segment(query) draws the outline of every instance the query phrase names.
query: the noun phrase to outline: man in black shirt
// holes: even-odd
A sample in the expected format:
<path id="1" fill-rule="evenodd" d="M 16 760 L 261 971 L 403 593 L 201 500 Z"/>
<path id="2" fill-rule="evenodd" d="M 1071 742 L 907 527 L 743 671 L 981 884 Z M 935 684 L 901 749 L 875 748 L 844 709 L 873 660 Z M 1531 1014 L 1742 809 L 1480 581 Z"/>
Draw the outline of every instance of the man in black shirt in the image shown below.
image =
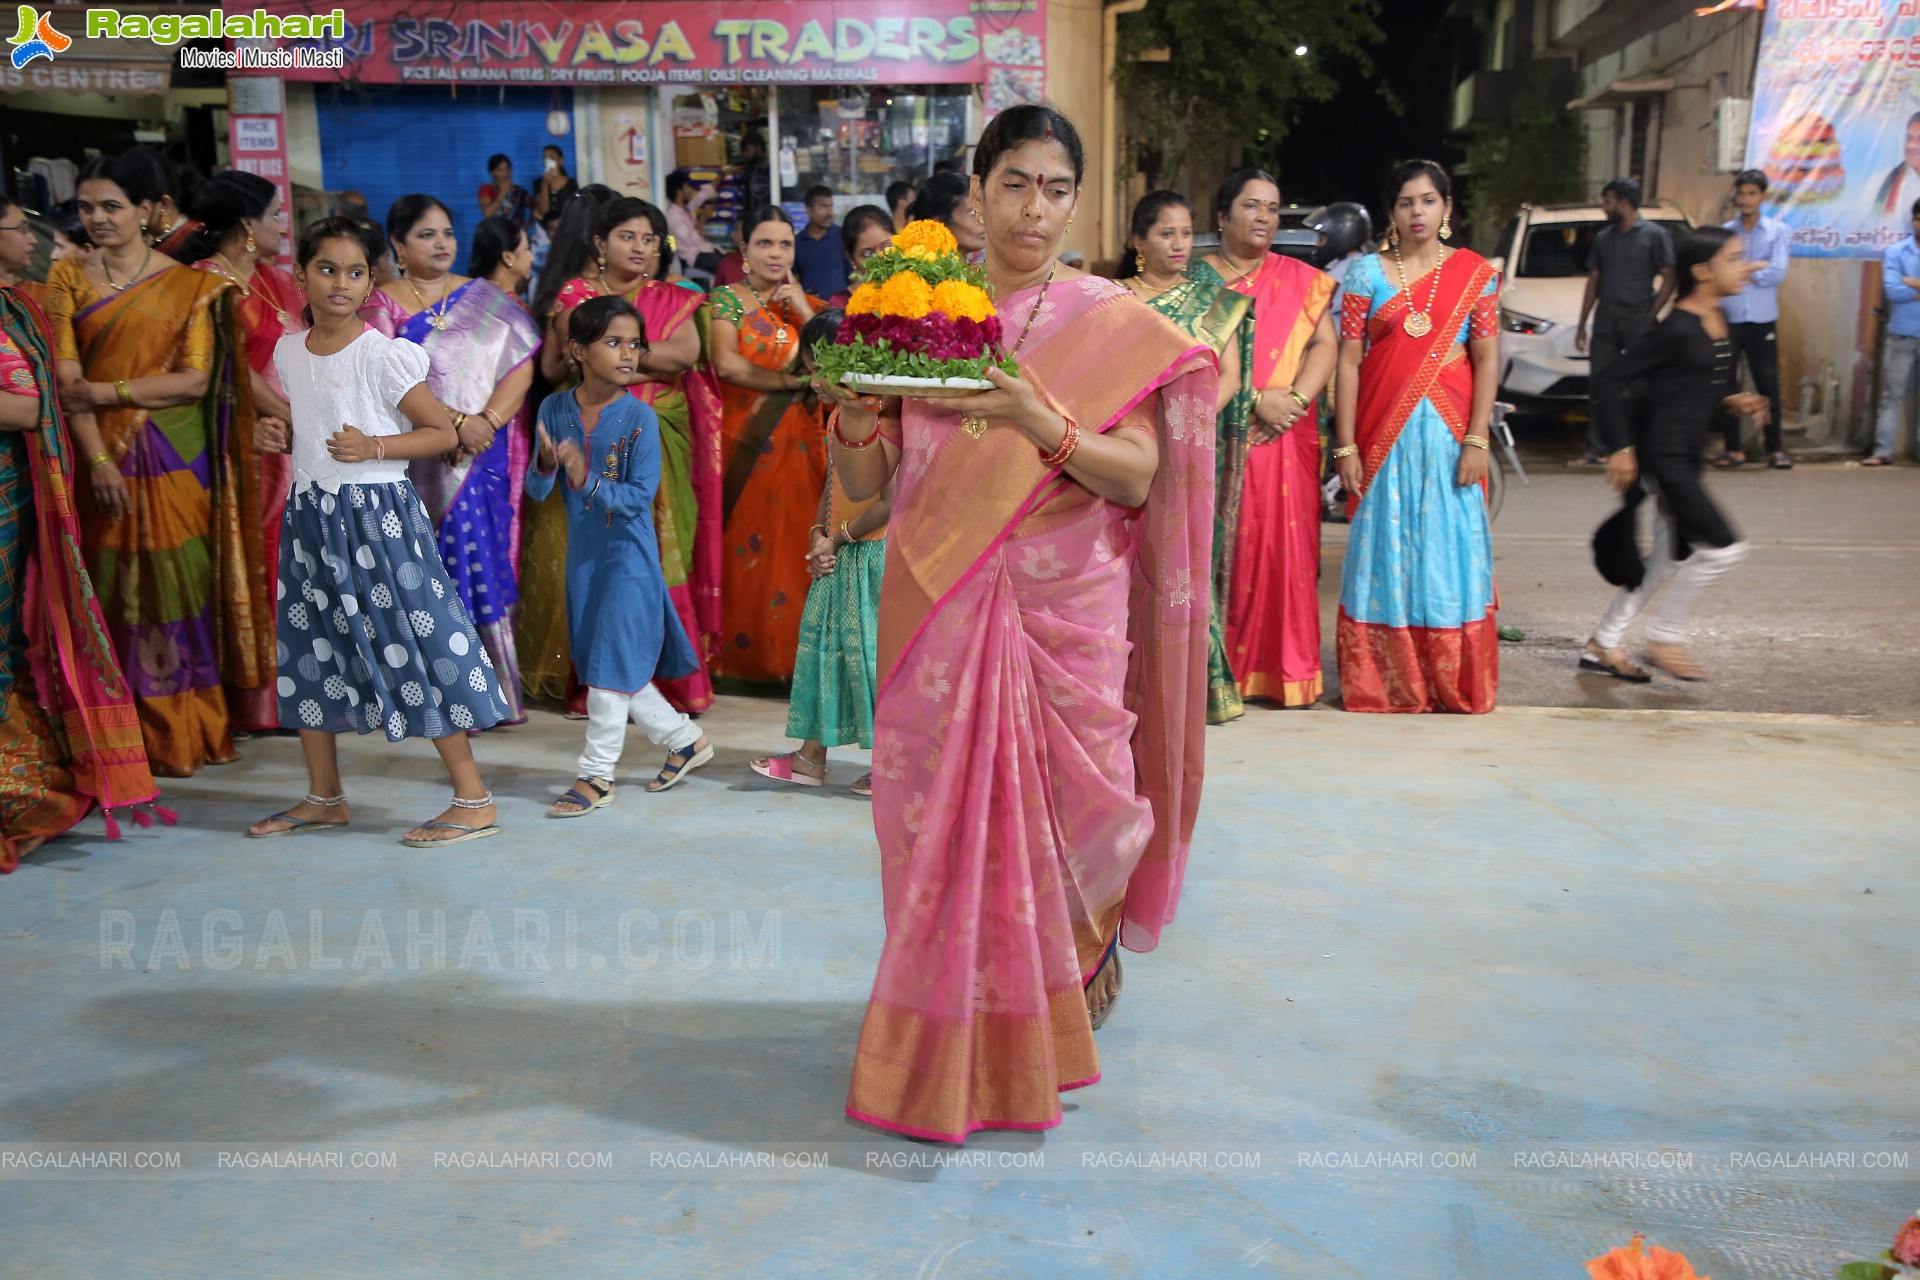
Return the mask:
<path id="1" fill-rule="evenodd" d="M 1602 206 L 1609 224 L 1595 235 L 1590 254 L 1588 280 L 1575 339 L 1577 350 L 1590 355 L 1590 390 L 1603 370 L 1648 331 L 1675 291 L 1674 248 L 1665 229 L 1640 217 L 1642 187 L 1634 178 L 1617 178 L 1603 189 Z M 1573 465 L 1604 466 L 1606 450 L 1599 434 L 1597 406 L 1589 421 L 1587 451 Z M 1590 342 L 1587 328 L 1590 316 L 1594 320 Z"/>

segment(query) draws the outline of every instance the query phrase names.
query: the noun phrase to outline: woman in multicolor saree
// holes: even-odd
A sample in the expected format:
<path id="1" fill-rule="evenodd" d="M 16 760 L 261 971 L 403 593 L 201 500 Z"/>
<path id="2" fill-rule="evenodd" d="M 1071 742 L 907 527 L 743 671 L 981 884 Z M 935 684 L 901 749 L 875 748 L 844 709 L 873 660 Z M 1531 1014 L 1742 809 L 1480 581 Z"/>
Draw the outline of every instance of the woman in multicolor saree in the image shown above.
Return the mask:
<path id="1" fill-rule="evenodd" d="M 432 363 L 427 385 L 452 415 L 460 445 L 450 457 L 414 460 L 408 475 L 439 532 L 440 554 L 455 588 L 491 658 L 510 710 L 506 725 L 525 721 L 512 618 L 519 599 L 519 496 L 531 454 L 529 394 L 541 332 L 525 307 L 490 283 L 452 273 L 455 239 L 447 208 L 431 196 L 413 194 L 394 201 L 385 226 L 402 276 L 372 293 L 361 314 L 382 334 L 415 342 L 426 350 Z"/>
<path id="2" fill-rule="evenodd" d="M 911 1136 L 957 1142 L 979 1128 L 1046 1129 L 1062 1119 L 1058 1094 L 1100 1078 L 1092 1031 L 1117 994 L 1116 944 L 1149 951 L 1173 915 L 1200 793 L 1217 373 L 1213 354 L 1111 282 L 1058 266 L 1055 254 L 1078 199 L 1085 158 L 1072 124 L 1050 108 L 1023 105 L 999 114 L 977 145 L 974 186 L 987 237 L 986 269 L 1021 378 L 990 374 L 998 389 L 961 401 L 845 402 L 831 448 L 851 498 L 867 498 L 892 474 L 897 484 L 881 603 L 873 794 L 888 933 L 860 1040 L 847 1108 L 850 1118 Z"/>
<path id="3" fill-rule="evenodd" d="M 259 574 L 262 527 L 251 393 L 226 280 L 175 263 L 146 244 L 140 227 L 154 216 L 151 163 L 128 155 L 94 161 L 79 176 L 76 208 L 101 255 L 89 263 L 63 259 L 50 270 L 46 294 L 64 410 L 90 475 L 76 494 L 83 548 L 100 605 L 135 700 L 153 773 L 178 777 L 234 757 L 228 694 L 245 698 L 274 679 L 272 601 Z"/>
<path id="4" fill-rule="evenodd" d="M 292 476 L 286 427 L 290 412 L 273 358 L 274 346 L 285 333 L 303 330 L 302 302 L 292 276 L 276 265 L 286 225 L 277 186 L 257 175 L 232 169 L 213 178 L 201 190 L 195 205 L 201 236 L 187 245 L 193 266 L 228 282 L 244 346 L 255 410 L 260 422 L 260 501 L 263 525 L 260 589 L 268 602 L 277 594 L 280 533 Z M 279 727 L 276 690 L 267 686 L 244 695 L 229 693 L 230 707 L 236 726 L 250 731 Z"/>
<path id="5" fill-rule="evenodd" d="M 1121 281 L 1152 308 L 1215 351 L 1220 367 L 1216 425 L 1215 513 L 1210 606 L 1207 721 L 1219 725 L 1244 716 L 1245 706 L 1225 651 L 1222 604 L 1231 583 L 1254 392 L 1241 375 L 1250 362 L 1254 330 L 1252 300 L 1230 290 L 1208 262 L 1191 262 L 1194 230 L 1191 204 L 1177 192 L 1160 191 L 1147 194 L 1134 208 L 1130 241 L 1134 256 L 1122 263 Z"/>
<path id="6" fill-rule="evenodd" d="M 28 297 L 0 288 L 0 872 L 11 871 L 22 856 L 74 826 L 97 803 L 107 812 L 109 835 L 118 834 L 113 808 L 152 801 L 158 794 L 148 768 L 138 717 L 79 552 L 80 541 L 73 504 L 73 451 L 59 410 L 53 354 L 45 317 Z M 25 216 L 18 206 L 0 200 L 0 222 Z"/>
<path id="7" fill-rule="evenodd" d="M 1494 707 L 1498 660 L 1490 532 L 1483 487 L 1488 468 L 1488 435 L 1497 382 L 1497 272 L 1474 252 L 1443 246 L 1450 231 L 1450 182 L 1443 168 L 1429 161 L 1409 161 L 1393 170 L 1386 193 L 1392 228 L 1384 251 L 1356 261 L 1346 278 L 1334 456 L 1352 516 L 1343 571 L 1337 642 L 1343 705 L 1347 711 L 1486 713 Z"/>
<path id="8" fill-rule="evenodd" d="M 746 681 L 786 683 L 793 678 L 802 617 L 809 588 L 810 517 L 826 480 L 823 414 L 799 372 L 800 330 L 825 303 L 806 294 L 792 276 L 794 224 L 782 210 L 770 206 L 752 213 L 741 223 L 746 279 L 716 289 L 709 299 L 712 363 L 718 378 L 725 419 L 722 435 L 724 549 L 720 673 Z"/>
<path id="9" fill-rule="evenodd" d="M 1330 316 L 1335 284 L 1325 273 L 1269 250 L 1279 219 L 1280 190 L 1269 174 L 1247 169 L 1228 178 L 1216 196 L 1215 211 L 1221 237 L 1221 249 L 1204 259 L 1235 290 L 1253 299 L 1256 325 L 1250 380 L 1255 399 L 1238 514 L 1225 621 L 1227 654 L 1242 693 L 1288 707 L 1310 706 L 1323 692 L 1318 586 L 1320 567 L 1320 443 L 1317 401 L 1333 376 L 1338 341 Z"/>
<path id="10" fill-rule="evenodd" d="M 657 689 L 681 712 L 702 712 L 713 704 L 713 688 L 708 669 L 720 630 L 720 397 L 710 374 L 698 367 L 703 346 L 696 319 L 705 295 L 672 282 L 665 214 L 644 200 L 625 196 L 602 205 L 576 245 L 565 230 L 548 263 L 560 285 L 546 302 L 547 339 L 542 351 L 542 372 L 557 386 L 572 380 L 565 359 L 568 317 L 583 301 L 613 294 L 631 301 L 641 316 L 649 349 L 639 357 L 646 376 L 629 393 L 653 408 L 661 428 L 661 475 L 653 513 L 662 569 L 679 621 L 701 657 L 701 668 L 688 676 L 656 679 Z M 527 503 L 531 548 L 538 551 L 523 577 L 522 658 L 528 689 L 549 697 L 572 696 L 574 686 L 565 602 L 566 524 L 562 500 Z"/>

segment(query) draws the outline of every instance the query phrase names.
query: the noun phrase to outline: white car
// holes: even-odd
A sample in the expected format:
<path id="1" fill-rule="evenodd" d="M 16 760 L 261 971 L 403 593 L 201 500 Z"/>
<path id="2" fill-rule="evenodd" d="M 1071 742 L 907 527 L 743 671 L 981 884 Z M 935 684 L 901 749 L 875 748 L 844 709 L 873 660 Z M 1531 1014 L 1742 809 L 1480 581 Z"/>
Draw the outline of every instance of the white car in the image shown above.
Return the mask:
<path id="1" fill-rule="evenodd" d="M 1569 407 L 1585 402 L 1588 394 L 1589 357 L 1576 351 L 1574 338 L 1587 279 L 1589 254 L 1595 234 L 1606 225 L 1605 214 L 1597 204 L 1524 206 L 1501 237 L 1491 263 L 1502 272 L 1501 307 L 1501 398 L 1527 408 Z M 1682 211 L 1668 204 L 1647 204 L 1640 215 L 1665 228 L 1677 243 L 1693 226 Z"/>

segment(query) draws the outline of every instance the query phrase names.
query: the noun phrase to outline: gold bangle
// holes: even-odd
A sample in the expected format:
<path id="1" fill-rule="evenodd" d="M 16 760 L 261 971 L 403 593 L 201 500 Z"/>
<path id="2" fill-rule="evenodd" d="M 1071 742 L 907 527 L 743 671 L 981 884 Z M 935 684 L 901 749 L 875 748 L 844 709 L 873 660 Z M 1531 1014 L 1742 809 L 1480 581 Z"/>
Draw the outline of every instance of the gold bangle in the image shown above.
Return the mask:
<path id="1" fill-rule="evenodd" d="M 90 469 L 97 469 L 102 466 L 111 464 L 114 460 L 109 452 L 103 450 L 89 455 L 87 460 Z"/>
<path id="2" fill-rule="evenodd" d="M 1469 446 L 1489 451 L 1490 445 L 1488 439 L 1483 436 L 1469 434 L 1464 436 L 1462 442 L 1463 446 Z"/>
<path id="3" fill-rule="evenodd" d="M 481 411 L 482 416 L 493 426 L 496 431 L 503 429 L 503 425 L 500 419 L 489 406 Z"/>
<path id="4" fill-rule="evenodd" d="M 843 545 L 847 545 L 857 540 L 850 532 L 848 521 L 841 521 L 840 531 Z"/>
<path id="5" fill-rule="evenodd" d="M 1332 448 L 1331 456 L 1335 461 L 1348 457 L 1356 455 L 1359 451 L 1356 443 Z"/>
<path id="6" fill-rule="evenodd" d="M 1285 394 L 1294 400 L 1302 411 L 1310 410 L 1312 406 L 1311 401 L 1290 387 L 1285 389 Z"/>
<path id="7" fill-rule="evenodd" d="M 457 432 L 463 428 L 467 421 L 468 415 L 458 411 L 449 410 L 450 421 Z"/>
<path id="8" fill-rule="evenodd" d="M 113 383 L 120 406 L 125 407 L 134 407 L 134 400 L 128 382 L 122 378 Z"/>

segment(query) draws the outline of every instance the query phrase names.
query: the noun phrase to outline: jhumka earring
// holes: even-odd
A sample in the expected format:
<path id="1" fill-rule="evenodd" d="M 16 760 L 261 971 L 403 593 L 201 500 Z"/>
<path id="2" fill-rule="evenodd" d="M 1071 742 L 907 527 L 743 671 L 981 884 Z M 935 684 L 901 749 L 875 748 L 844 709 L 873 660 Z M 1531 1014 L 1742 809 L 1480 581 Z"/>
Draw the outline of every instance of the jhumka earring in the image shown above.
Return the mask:
<path id="1" fill-rule="evenodd" d="M 1389 238 L 1390 244 L 1397 247 L 1401 238 L 1399 229 L 1396 223 L 1391 225 Z"/>
<path id="2" fill-rule="evenodd" d="M 1136 251 L 1135 259 L 1136 273 L 1144 275 L 1146 264 L 1143 252 Z"/>
<path id="3" fill-rule="evenodd" d="M 1440 238 L 1443 240 L 1449 239 L 1451 234 L 1450 225 L 1450 213 L 1443 215 L 1443 221 L 1438 233 Z"/>
<path id="4" fill-rule="evenodd" d="M 984 219 L 981 211 L 976 208 L 972 211 L 975 221 L 984 224 Z"/>
<path id="5" fill-rule="evenodd" d="M 257 251 L 256 241 L 250 228 L 247 228 L 244 247 L 245 251 L 250 254 Z"/>
<path id="6" fill-rule="evenodd" d="M 604 274 L 606 262 L 603 252 L 597 255 L 597 267 L 601 274 Z"/>

